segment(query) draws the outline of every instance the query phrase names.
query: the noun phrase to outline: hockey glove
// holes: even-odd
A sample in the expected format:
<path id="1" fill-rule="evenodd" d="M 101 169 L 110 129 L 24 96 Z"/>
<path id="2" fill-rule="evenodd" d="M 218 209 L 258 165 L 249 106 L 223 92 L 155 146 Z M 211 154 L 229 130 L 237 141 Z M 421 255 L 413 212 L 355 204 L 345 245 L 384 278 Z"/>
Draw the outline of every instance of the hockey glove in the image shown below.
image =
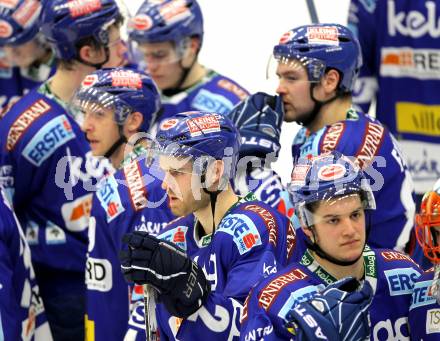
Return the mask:
<path id="1" fill-rule="evenodd" d="M 369 283 L 365 281 L 362 287 L 359 287 L 359 282 L 351 276 L 340 280 L 330 285 L 321 292 L 308 301 L 299 304 L 289 311 L 286 317 L 288 321 L 286 325 L 287 330 L 296 336 L 296 340 L 338 340 L 355 341 L 369 339 L 370 331 L 370 325 L 368 311 L 370 305 L 373 298 L 373 291 Z"/>
<path id="2" fill-rule="evenodd" d="M 234 123 L 240 132 L 242 139 L 242 144 L 240 148 L 240 156 L 257 156 L 263 158 L 270 153 L 274 153 L 274 158 L 278 156 L 280 145 L 279 141 L 284 113 L 282 100 L 280 96 L 271 96 L 263 92 L 259 92 L 249 96 L 235 107 L 231 111 L 228 116 Z"/>
<path id="3" fill-rule="evenodd" d="M 158 290 L 159 294 L 159 299 L 163 301 L 169 312 L 178 317 L 184 318 L 190 315 L 200 308 L 209 293 L 209 284 L 201 268 L 187 256 L 182 250 L 173 244 L 166 241 L 160 240 L 144 232 L 138 231 L 123 236 L 123 242 L 128 244 L 128 251 L 121 251 L 120 256 L 122 271 L 126 281 L 141 284 L 150 284 Z"/>

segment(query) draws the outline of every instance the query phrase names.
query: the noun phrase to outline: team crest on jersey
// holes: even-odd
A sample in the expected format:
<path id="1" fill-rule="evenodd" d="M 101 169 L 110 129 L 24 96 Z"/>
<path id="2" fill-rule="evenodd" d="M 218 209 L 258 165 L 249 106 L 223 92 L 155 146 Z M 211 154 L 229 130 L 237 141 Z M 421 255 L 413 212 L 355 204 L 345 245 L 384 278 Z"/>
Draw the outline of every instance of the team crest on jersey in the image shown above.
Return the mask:
<path id="1" fill-rule="evenodd" d="M 313 26 L 307 28 L 307 35 L 309 44 L 326 45 L 332 45 L 339 46 L 338 31 L 337 27 L 333 26 Z"/>
<path id="2" fill-rule="evenodd" d="M 173 243 L 185 251 L 187 250 L 186 237 L 186 235 L 188 228 L 187 226 L 177 226 L 177 227 L 170 230 L 158 236 L 159 239 L 168 241 Z"/>
<path id="3" fill-rule="evenodd" d="M 61 146 L 67 142 L 75 138 L 75 134 L 69 121 L 65 115 L 61 115 L 54 118 L 40 128 L 30 141 L 25 147 L 22 153 L 25 158 L 31 163 L 36 166 L 39 166 L 48 158 Z"/>
<path id="4" fill-rule="evenodd" d="M 277 225 L 274 217 L 271 212 L 260 206 L 254 204 L 250 204 L 248 205 L 242 206 L 242 209 L 254 212 L 264 221 L 267 230 L 269 234 L 269 243 L 273 245 L 275 247 L 277 246 L 278 232 Z"/>
<path id="5" fill-rule="evenodd" d="M 237 247 L 240 255 L 242 255 L 250 251 L 254 246 L 262 245 L 261 237 L 255 224 L 247 215 L 243 214 L 230 214 L 223 219 L 216 232 L 224 232 L 232 236 L 233 240 Z"/>
<path id="6" fill-rule="evenodd" d="M 118 184 L 113 176 L 109 176 L 102 184 L 96 193 L 98 199 L 102 207 L 106 213 L 108 224 L 112 221 L 123 212 L 126 211 L 122 204 L 120 196 L 118 190 Z"/>
<path id="7" fill-rule="evenodd" d="M 270 309 L 274 299 L 277 297 L 282 288 L 298 280 L 302 280 L 308 277 L 308 275 L 298 268 L 295 268 L 290 271 L 275 278 L 268 284 L 263 288 L 258 296 L 259 306 L 266 310 Z"/>
<path id="8" fill-rule="evenodd" d="M 205 89 L 201 89 L 194 98 L 191 103 L 191 106 L 196 109 L 202 111 L 219 113 L 220 114 L 225 114 L 229 112 L 234 106 L 232 102 L 228 99 L 222 95 L 216 94 L 212 92 Z"/>
<path id="9" fill-rule="evenodd" d="M 12 15 L 13 19 L 21 26 L 25 28 L 32 26 L 38 18 L 42 8 L 40 1 L 34 0 L 25 0 L 20 6 Z"/>
<path id="10" fill-rule="evenodd" d="M 134 161 L 129 163 L 123 167 L 124 174 L 126 178 L 132 206 L 136 211 L 148 207 L 148 202 L 146 188 L 143 183 L 141 170 L 137 161 Z"/>
<path id="11" fill-rule="evenodd" d="M 129 23 L 130 30 L 131 29 L 132 29 L 140 31 L 147 31 L 153 26 L 153 22 L 150 16 L 143 14 L 139 14 L 134 17 Z"/>
<path id="12" fill-rule="evenodd" d="M 187 120 L 186 123 L 188 127 L 190 133 L 192 137 L 201 136 L 199 135 L 215 132 L 220 132 L 220 126 L 219 115 L 215 114 L 210 114 L 204 116 L 192 118 Z"/>
<path id="13" fill-rule="evenodd" d="M 37 245 L 39 241 L 39 225 L 35 222 L 31 220 L 27 223 L 25 231 L 26 235 L 26 240 L 29 245 Z"/>
<path id="14" fill-rule="evenodd" d="M 36 120 L 51 109 L 51 106 L 43 99 L 39 99 L 28 107 L 26 110 L 19 115 L 12 125 L 8 133 L 6 146 L 8 151 L 13 150 L 15 146 L 22 136 L 23 134 L 34 122 Z"/>

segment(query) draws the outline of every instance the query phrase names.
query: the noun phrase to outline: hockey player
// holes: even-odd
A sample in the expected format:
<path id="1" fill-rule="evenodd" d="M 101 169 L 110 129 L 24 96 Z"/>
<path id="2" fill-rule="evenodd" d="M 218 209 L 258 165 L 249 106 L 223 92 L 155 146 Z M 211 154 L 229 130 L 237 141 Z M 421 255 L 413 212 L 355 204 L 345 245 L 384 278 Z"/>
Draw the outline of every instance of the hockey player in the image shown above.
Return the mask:
<path id="1" fill-rule="evenodd" d="M 294 160 L 309 155 L 314 155 L 335 150 L 353 158 L 356 164 L 362 168 L 372 183 L 379 209 L 372 213 L 372 228 L 368 237 L 369 244 L 373 247 L 386 247 L 403 251 L 408 241 L 413 224 L 415 209 L 413 197 L 413 185 L 405 162 L 393 137 L 381 123 L 362 113 L 354 110 L 352 106 L 351 93 L 355 79 L 362 64 L 362 60 L 358 41 L 350 30 L 338 24 L 320 24 L 302 26 L 292 29 L 282 36 L 279 43 L 274 47 L 273 53 L 279 84 L 277 90 L 284 103 L 284 121 L 295 121 L 303 125 L 293 140 L 292 152 Z"/>
<path id="2" fill-rule="evenodd" d="M 32 251 L 32 258 L 41 294 L 44 300 L 48 319 L 55 340 L 79 340 L 84 338 L 84 299 L 85 293 L 84 274 L 87 244 L 87 231 L 92 193 L 96 186 L 96 177 L 102 176 L 104 165 L 91 158 L 89 146 L 73 116 L 68 104 L 85 76 L 103 65 L 116 66 L 123 62 L 125 47 L 120 41 L 119 28 L 122 18 L 114 0 L 80 1 L 55 0 L 45 2 L 41 14 L 41 30 L 54 50 L 58 61 L 57 69 L 54 76 L 19 100 L 3 118 L 0 127 L 0 166 L 9 179 L 9 190 L 17 216 L 21 222 Z"/>
<path id="3" fill-rule="evenodd" d="M 138 43 L 146 64 L 147 70 L 162 92 L 163 113 L 159 116 L 158 121 L 177 113 L 194 110 L 209 111 L 224 114 L 230 111 L 235 104 L 247 96 L 248 92 L 232 80 L 216 72 L 201 65 L 198 60 L 198 54 L 203 44 L 203 19 L 201 10 L 196 0 L 168 0 L 162 1 L 146 0 L 141 6 L 129 25 L 130 38 Z"/>
<path id="4" fill-rule="evenodd" d="M 135 230 L 142 230 L 152 234 L 157 234 L 163 226 L 174 218 L 166 204 L 166 193 L 161 187 L 160 174 L 151 174 L 146 164 L 145 156 L 148 152 L 144 140 L 140 140 L 133 146 L 132 140 L 138 132 L 147 132 L 153 116 L 160 108 L 160 97 L 155 85 L 149 76 L 141 72 L 123 68 L 98 70 L 86 77 L 74 100 L 75 106 L 84 113 L 83 128 L 95 156 L 107 156 L 118 171 L 104 179 L 93 197 L 89 231 L 89 246 L 86 267 L 87 300 L 86 305 L 86 340 L 122 340 L 128 328 L 130 299 L 132 290 L 127 285 L 120 270 L 118 254 L 122 246 L 122 235 Z"/>
<path id="5" fill-rule="evenodd" d="M 440 140 L 439 110 L 440 99 L 437 95 L 440 90 L 439 68 L 437 62 L 439 55 L 437 25 L 440 15 L 440 0 L 421 1 L 401 0 L 377 1 L 351 0 L 349 19 L 349 26 L 357 36 L 360 42 L 364 61 L 354 93 L 354 103 L 367 112 L 373 99 L 376 104 L 375 115 L 398 140 L 403 152 L 407 156 L 409 170 L 414 180 L 416 194 L 419 205 L 424 193 L 430 190 L 440 175 L 440 155 L 438 151 Z"/>
<path id="6" fill-rule="evenodd" d="M 6 1 L 0 3 L 0 25 L 2 33 L 0 36 L 0 47 L 4 55 L 4 65 L 0 65 L 0 112 L 5 110 L 31 89 L 39 85 L 48 78 L 50 74 L 54 72 L 54 59 L 50 48 L 43 36 L 39 32 L 38 20 L 42 6 L 39 0 L 32 1 L 18 0 L 10 2 Z"/>
<path id="7" fill-rule="evenodd" d="M 294 251 L 295 241 L 295 232 L 287 217 L 281 215 L 266 204 L 255 200 L 252 193 L 242 198 L 238 197 L 231 188 L 231 180 L 234 176 L 240 142 L 240 136 L 230 120 L 217 113 L 189 112 L 176 115 L 162 122 L 156 137 L 160 167 L 165 173 L 163 188 L 167 191 L 169 205 L 174 215 L 183 217 L 173 222 L 156 238 L 141 232 L 135 232 L 124 237 L 130 248 L 121 254 L 122 269 L 127 280 L 151 285 L 158 290 L 158 298 L 162 303 L 157 306 L 156 315 L 161 340 L 217 340 L 238 339 L 240 330 L 239 319 L 243 302 L 253 284 L 286 263 Z M 142 340 L 142 326 L 136 323 L 136 314 L 129 332 L 130 339 Z"/>
<path id="8" fill-rule="evenodd" d="M 433 191 L 427 192 L 423 198 L 421 205 L 421 213 L 416 215 L 416 231 L 417 239 L 423 250 L 425 255 L 432 263 L 435 266 L 424 272 L 415 284 L 412 296 L 412 302 L 410 308 L 409 321 L 411 337 L 414 340 L 438 340 L 440 337 L 440 240 L 440 181 L 438 181 L 434 187 Z"/>
<path id="9" fill-rule="evenodd" d="M 3 191 L 0 186 L 0 340 L 30 340 L 41 341 L 52 340 L 50 330 L 45 316 L 43 303 L 41 298 L 31 262 L 31 257 L 30 250 L 20 225 Z"/>
<path id="10" fill-rule="evenodd" d="M 281 271 L 265 279 L 252 290 L 245 305 L 242 322 L 242 340 L 254 340 L 264 338 L 264 340 L 296 339 L 291 333 L 296 331 L 289 323 L 289 314 L 297 317 L 302 313 L 295 308 L 295 305 L 309 299 L 328 285 L 347 276 L 352 276 L 371 285 L 374 295 L 369 311 L 371 323 L 370 340 L 399 339 L 408 338 L 407 321 L 413 283 L 420 275 L 421 269 L 407 256 L 394 250 L 370 248 L 366 243 L 369 225 L 370 210 L 375 209 L 375 202 L 373 194 L 364 173 L 347 158 L 336 151 L 298 160 L 292 173 L 292 181 L 289 187 L 296 213 L 301 221 L 301 229 L 298 233 L 298 238 L 305 237 L 307 248 L 298 262 L 293 262 Z M 354 336 L 359 322 L 344 315 L 346 307 L 342 304 L 338 314 L 334 314 L 340 335 L 340 339 L 360 339 Z M 323 324 L 310 324 L 310 332 L 328 334 Z M 319 304 L 315 306 L 318 311 L 323 311 Z"/>

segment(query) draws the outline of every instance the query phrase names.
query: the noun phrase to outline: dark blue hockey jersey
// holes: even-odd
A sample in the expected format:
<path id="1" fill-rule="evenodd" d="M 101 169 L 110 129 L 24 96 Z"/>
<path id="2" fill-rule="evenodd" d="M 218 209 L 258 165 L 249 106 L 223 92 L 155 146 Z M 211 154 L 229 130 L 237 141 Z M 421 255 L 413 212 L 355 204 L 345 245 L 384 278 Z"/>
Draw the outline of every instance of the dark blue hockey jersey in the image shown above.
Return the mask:
<path id="1" fill-rule="evenodd" d="M 317 263 L 310 252 L 306 250 L 300 263 L 292 263 L 281 271 L 266 278 L 253 288 L 246 301 L 243 314 L 241 340 L 247 341 L 266 340 L 295 340 L 294 335 L 290 334 L 285 327 L 287 314 L 291 307 L 307 300 L 314 296 L 316 292 L 335 282 L 335 278 Z M 374 297 L 370 307 L 371 333 L 370 340 L 409 340 L 409 334 L 407 323 L 412 290 L 415 281 L 420 276 L 421 270 L 408 256 L 393 250 L 381 249 L 374 250 L 366 246 L 363 255 L 365 271 L 365 278 L 371 285 L 374 291 Z"/>
<path id="2" fill-rule="evenodd" d="M 292 151 L 294 160 L 309 155 L 318 155 L 329 151 L 336 150 L 349 157 L 364 170 L 372 188 L 378 209 L 371 213 L 371 228 L 368 238 L 368 243 L 371 247 L 396 249 L 402 252 L 408 241 L 413 224 L 415 210 L 413 185 L 404 159 L 395 140 L 388 130 L 377 121 L 362 113 L 349 110 L 347 114 L 347 119 L 325 127 L 312 134 L 305 128 L 300 129 L 293 142 Z"/>
<path id="3" fill-rule="evenodd" d="M 269 206 L 258 201 L 254 201 L 251 193 L 228 211 L 220 223 L 213 236 L 200 236 L 200 228 L 192 216 L 181 218 L 171 223 L 159 237 L 174 242 L 202 267 L 211 285 L 211 292 L 205 304 L 195 313 L 186 319 L 181 320 L 171 316 L 162 305 L 158 304 L 156 311 L 160 335 L 160 340 L 238 340 L 240 331 L 239 321 L 243 303 L 251 287 L 262 278 L 276 271 L 278 267 L 285 266 L 295 251 L 296 238 L 294 228 L 287 217 L 283 216 Z M 134 311 L 127 336 L 132 340 L 145 340 L 144 327 L 142 322 L 143 308 L 140 304 Z"/>
<path id="4" fill-rule="evenodd" d="M 89 230 L 89 244 L 86 268 L 87 300 L 86 307 L 86 322 L 87 340 L 117 341 L 122 340 L 128 328 L 129 310 L 131 303 L 131 288 L 126 282 L 121 271 L 118 255 L 123 246 L 122 239 L 124 234 L 137 230 L 144 231 L 155 235 L 159 234 L 164 226 L 175 218 L 168 207 L 166 193 L 161 187 L 162 173 L 158 173 L 158 167 L 147 167 L 142 156 L 146 151 L 141 147 L 137 147 L 131 156 L 125 160 L 120 170 L 104 179 L 100 184 L 92 202 L 92 209 Z"/>
<path id="5" fill-rule="evenodd" d="M 48 324 L 44 312 L 44 308 L 42 300 L 39 294 L 39 290 L 31 262 L 31 254 L 23 232 L 17 219 L 10 207 L 10 204 L 0 186 L 0 340 L 27 340 L 44 341 L 52 339 Z"/>
<path id="6" fill-rule="evenodd" d="M 434 282 L 435 270 L 432 268 L 422 274 L 415 284 L 412 295 L 412 298 L 409 315 L 409 322 L 411 338 L 414 340 L 419 340 L 432 341 L 440 339 L 440 305 L 437 301 L 438 289 L 439 282 L 437 276 L 437 288 L 433 287 Z"/>
<path id="7" fill-rule="evenodd" d="M 87 245 L 87 232 L 92 196 L 97 184 L 97 180 L 106 170 L 109 164 L 105 162 L 100 163 L 91 155 L 89 146 L 80 128 L 73 118 L 60 103 L 34 89 L 18 101 L 2 119 L 0 126 L 0 171 L 8 193 L 12 200 L 15 211 L 25 231 L 26 237 L 32 251 L 32 259 L 35 264 L 56 273 L 63 270 L 78 273 L 80 277 L 84 273 Z M 47 284 L 53 295 L 62 294 L 71 283 L 69 279 L 58 276 L 59 283 L 55 283 L 52 278 Z"/>
<path id="8" fill-rule="evenodd" d="M 367 112 L 372 99 L 376 97 L 376 117 L 397 137 L 408 160 L 408 167 L 413 176 L 417 193 L 422 194 L 431 189 L 433 184 L 440 176 L 440 155 L 438 148 L 440 141 L 440 62 L 440 47 L 438 41 L 440 34 L 440 0 L 425 1 L 403 0 L 351 0 L 349 26 L 358 36 L 362 48 L 363 64 L 355 91 L 354 102 L 362 107 L 363 111 Z"/>

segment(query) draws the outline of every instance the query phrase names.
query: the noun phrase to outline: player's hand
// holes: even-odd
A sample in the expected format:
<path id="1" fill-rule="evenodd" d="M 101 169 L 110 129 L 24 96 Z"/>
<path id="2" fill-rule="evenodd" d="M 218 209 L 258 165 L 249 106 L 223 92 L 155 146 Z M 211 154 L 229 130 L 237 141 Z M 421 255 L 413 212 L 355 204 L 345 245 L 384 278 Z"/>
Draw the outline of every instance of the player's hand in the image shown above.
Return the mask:
<path id="1" fill-rule="evenodd" d="M 231 112 L 227 115 L 234 123 L 240 132 L 242 139 L 242 145 L 240 149 L 240 156 L 254 155 L 263 158 L 270 153 L 274 153 L 274 158 L 278 156 L 280 145 L 279 141 L 284 113 L 282 100 L 280 96 L 272 96 L 262 92 L 258 92 L 248 97 L 234 107 Z"/>
<path id="2" fill-rule="evenodd" d="M 355 341 L 369 339 L 370 331 L 370 323 L 368 314 L 368 310 L 373 298 L 373 290 L 370 284 L 366 280 L 361 287 L 358 281 L 350 276 L 334 283 L 308 301 L 299 304 L 292 308 L 287 316 L 288 321 L 286 325 L 287 330 L 295 335 L 297 340 L 315 340 L 319 339 L 328 340 L 340 340 Z"/>
<path id="3" fill-rule="evenodd" d="M 121 264 L 121 268 L 125 278 L 129 282 L 134 282 L 138 284 L 147 284 L 151 285 L 157 289 L 159 293 L 159 298 L 163 301 L 169 312 L 178 317 L 186 317 L 190 315 L 200 308 L 209 293 L 209 285 L 201 268 L 186 255 L 183 250 L 171 243 L 157 239 L 145 232 L 136 231 L 123 236 L 123 242 L 128 244 L 128 251 L 121 251 L 120 256 Z"/>

